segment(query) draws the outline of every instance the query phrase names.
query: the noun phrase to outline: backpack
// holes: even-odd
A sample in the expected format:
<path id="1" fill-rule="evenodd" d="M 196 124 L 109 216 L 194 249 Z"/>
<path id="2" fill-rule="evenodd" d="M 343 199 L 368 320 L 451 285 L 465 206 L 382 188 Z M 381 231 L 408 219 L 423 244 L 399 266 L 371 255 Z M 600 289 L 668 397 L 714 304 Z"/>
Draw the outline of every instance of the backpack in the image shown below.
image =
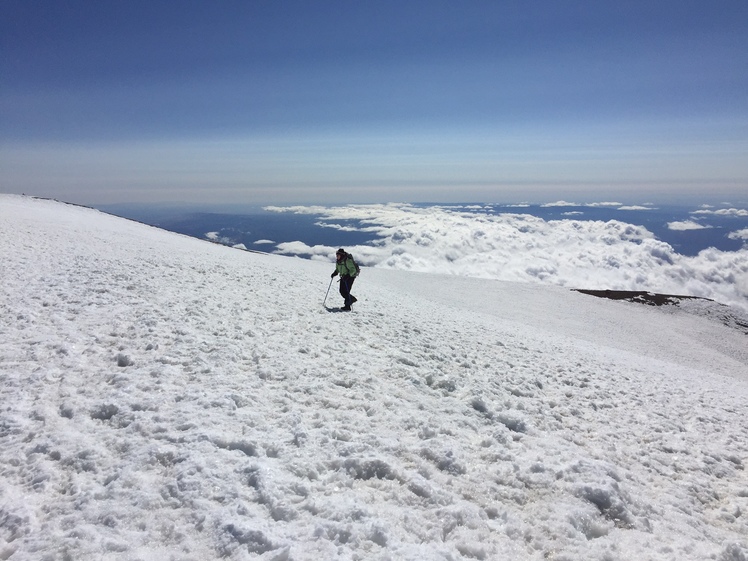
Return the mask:
<path id="1" fill-rule="evenodd" d="M 347 258 L 351 258 L 349 259 L 353 262 L 356 272 L 355 277 L 357 277 L 358 276 L 360 272 L 360 268 L 358 264 L 356 262 L 351 254 L 347 254 Z"/>

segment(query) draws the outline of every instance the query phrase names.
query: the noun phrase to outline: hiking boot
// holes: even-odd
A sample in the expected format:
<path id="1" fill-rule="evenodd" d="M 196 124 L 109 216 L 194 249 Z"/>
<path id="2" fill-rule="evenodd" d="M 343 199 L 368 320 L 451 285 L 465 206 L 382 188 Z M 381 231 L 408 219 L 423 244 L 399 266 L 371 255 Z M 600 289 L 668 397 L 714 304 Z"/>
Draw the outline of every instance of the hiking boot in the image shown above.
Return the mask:
<path id="1" fill-rule="evenodd" d="M 351 309 L 350 305 L 346 305 L 346 306 L 340 308 L 341 311 L 351 311 Z"/>
<path id="2" fill-rule="evenodd" d="M 356 302 L 357 302 L 357 298 L 355 296 L 351 295 L 350 297 L 351 301 L 351 305 L 352 304 Z"/>

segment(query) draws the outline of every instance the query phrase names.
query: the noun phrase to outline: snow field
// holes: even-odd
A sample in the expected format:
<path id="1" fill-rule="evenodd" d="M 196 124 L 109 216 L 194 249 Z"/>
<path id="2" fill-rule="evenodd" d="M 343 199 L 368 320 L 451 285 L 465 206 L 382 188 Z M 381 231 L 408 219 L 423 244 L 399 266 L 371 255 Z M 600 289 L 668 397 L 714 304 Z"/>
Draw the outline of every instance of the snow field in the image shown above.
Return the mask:
<path id="1" fill-rule="evenodd" d="M 445 559 L 710 559 L 745 560 L 748 530 L 748 420 L 748 368 L 743 333 L 702 316 L 593 299 L 564 289 L 366 269 L 352 292 L 360 299 L 350 314 L 328 314 L 321 305 L 334 265 L 232 250 L 68 205 L 4 195 L 0 200 L 0 248 L 4 269 L 0 342 L 0 559 L 63 559 L 194 560 L 215 559 Z M 333 283 L 328 302 L 341 301 Z"/>

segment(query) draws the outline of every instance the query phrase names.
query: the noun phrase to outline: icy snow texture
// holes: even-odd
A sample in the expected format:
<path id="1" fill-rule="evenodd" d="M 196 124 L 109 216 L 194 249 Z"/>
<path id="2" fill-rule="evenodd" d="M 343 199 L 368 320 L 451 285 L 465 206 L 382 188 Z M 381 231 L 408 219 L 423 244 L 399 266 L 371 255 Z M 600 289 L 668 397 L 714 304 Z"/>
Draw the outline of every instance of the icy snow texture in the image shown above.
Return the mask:
<path id="1" fill-rule="evenodd" d="M 21 560 L 395 560 L 744 560 L 748 551 L 748 347 L 744 330 L 724 325 L 717 304 L 656 308 L 592 298 L 563 288 L 366 268 L 354 291 L 359 300 L 351 314 L 330 314 L 321 306 L 333 264 L 241 251 L 169 233 L 88 209 L 0 194 L 0 252 L 2 279 L 0 342 L 0 559 Z"/>

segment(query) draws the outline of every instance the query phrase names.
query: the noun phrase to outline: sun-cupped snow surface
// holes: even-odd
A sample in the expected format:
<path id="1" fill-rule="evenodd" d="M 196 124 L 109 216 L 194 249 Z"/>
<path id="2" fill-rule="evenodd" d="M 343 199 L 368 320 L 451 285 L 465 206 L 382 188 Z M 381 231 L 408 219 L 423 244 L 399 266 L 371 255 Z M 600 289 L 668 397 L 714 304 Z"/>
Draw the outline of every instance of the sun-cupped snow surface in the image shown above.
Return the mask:
<path id="1" fill-rule="evenodd" d="M 340 305 L 332 264 L 242 251 L 170 233 L 80 207 L 17 196 L 0 195 L 0 250 L 2 278 L 0 341 L 0 559 L 19 560 L 416 560 L 744 560 L 748 551 L 748 336 L 739 324 L 723 325 L 717 303 L 713 314 L 596 299 L 564 288 L 366 268 L 353 288 L 358 300 L 352 313 L 329 313 L 321 304 Z"/>

